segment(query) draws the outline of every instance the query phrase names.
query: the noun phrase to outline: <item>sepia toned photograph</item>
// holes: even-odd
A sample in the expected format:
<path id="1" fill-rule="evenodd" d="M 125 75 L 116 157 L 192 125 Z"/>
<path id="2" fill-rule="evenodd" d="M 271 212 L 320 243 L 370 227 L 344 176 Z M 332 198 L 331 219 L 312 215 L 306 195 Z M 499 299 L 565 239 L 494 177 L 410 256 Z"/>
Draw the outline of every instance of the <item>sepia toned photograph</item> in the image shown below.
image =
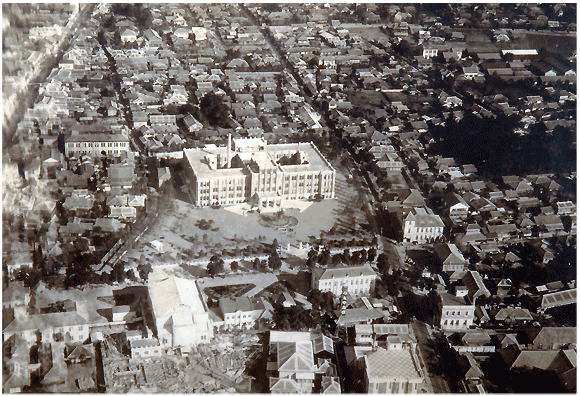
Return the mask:
<path id="1" fill-rule="evenodd" d="M 577 332 L 576 328 L 577 4 L 348 3 L 2 3 L 2 251 L 3 393 L 382 393 L 576 393 Z"/>

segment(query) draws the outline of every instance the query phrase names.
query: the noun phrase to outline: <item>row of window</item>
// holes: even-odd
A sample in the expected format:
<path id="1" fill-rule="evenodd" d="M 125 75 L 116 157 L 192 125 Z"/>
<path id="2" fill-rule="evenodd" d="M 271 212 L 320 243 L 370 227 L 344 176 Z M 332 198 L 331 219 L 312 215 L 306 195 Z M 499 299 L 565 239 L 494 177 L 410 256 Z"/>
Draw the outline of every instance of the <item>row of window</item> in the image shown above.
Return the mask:
<path id="1" fill-rule="evenodd" d="M 125 142 L 102 142 L 100 143 L 68 143 L 69 147 L 95 147 L 97 148 L 102 147 L 100 148 L 107 147 L 127 147 L 127 143 Z"/>
<path id="2" fill-rule="evenodd" d="M 332 287 L 344 285 L 359 285 L 367 284 L 367 285 L 371 283 L 371 279 L 369 278 L 356 278 L 354 279 L 343 279 L 327 281 L 320 281 L 320 287 Z"/>
<path id="3" fill-rule="evenodd" d="M 468 311 L 445 311 L 444 315 L 447 316 L 462 316 L 462 312 L 463 314 L 463 316 L 470 316 L 470 312 Z"/>
<path id="4" fill-rule="evenodd" d="M 443 326 L 459 326 L 461 321 L 459 320 L 444 320 Z M 463 320 L 462 326 L 467 326 L 468 322 L 467 320 Z"/>

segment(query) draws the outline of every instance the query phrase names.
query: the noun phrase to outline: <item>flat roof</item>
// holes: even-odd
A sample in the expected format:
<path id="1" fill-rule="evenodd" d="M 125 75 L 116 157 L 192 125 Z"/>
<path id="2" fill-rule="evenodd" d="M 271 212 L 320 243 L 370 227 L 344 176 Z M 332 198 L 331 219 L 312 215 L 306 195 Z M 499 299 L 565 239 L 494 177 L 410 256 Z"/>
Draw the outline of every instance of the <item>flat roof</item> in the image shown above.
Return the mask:
<path id="1" fill-rule="evenodd" d="M 366 373 L 370 381 L 374 382 L 384 380 L 422 380 L 422 377 L 417 368 L 410 350 L 387 350 L 379 348 L 375 351 L 373 351 L 364 356 Z"/>

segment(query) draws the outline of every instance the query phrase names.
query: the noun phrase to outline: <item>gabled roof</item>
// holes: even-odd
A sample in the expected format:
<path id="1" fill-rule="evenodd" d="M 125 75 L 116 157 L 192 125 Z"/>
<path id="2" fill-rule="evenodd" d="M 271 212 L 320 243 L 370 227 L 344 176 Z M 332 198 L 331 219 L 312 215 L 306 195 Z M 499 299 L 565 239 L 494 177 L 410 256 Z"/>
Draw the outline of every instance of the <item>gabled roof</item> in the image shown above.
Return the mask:
<path id="1" fill-rule="evenodd" d="M 3 290 L 2 295 L 2 302 L 23 301 L 29 295 L 30 289 L 24 286 L 22 282 L 13 281 L 9 283 L 7 288 Z"/>
<path id="2" fill-rule="evenodd" d="M 279 342 L 277 350 L 277 361 L 278 371 L 305 372 L 314 372 L 314 360 L 312 342 L 308 341 L 309 342 Z"/>
<path id="3" fill-rule="evenodd" d="M 525 329 L 528 336 L 534 345 L 548 347 L 549 345 L 556 344 L 562 345 L 567 344 L 576 344 L 577 336 L 577 331 L 576 327 L 545 327 L 541 328 L 535 328 Z"/>
<path id="4" fill-rule="evenodd" d="M 321 334 L 316 337 L 314 341 L 314 354 L 317 354 L 323 351 L 326 351 L 330 353 L 334 353 L 334 345 L 332 339 L 326 336 Z"/>
<path id="5" fill-rule="evenodd" d="M 295 380 L 288 378 L 279 378 L 272 377 L 269 379 L 270 393 L 288 393 L 290 394 L 295 393 L 302 393 L 301 389 L 299 385 Z"/>

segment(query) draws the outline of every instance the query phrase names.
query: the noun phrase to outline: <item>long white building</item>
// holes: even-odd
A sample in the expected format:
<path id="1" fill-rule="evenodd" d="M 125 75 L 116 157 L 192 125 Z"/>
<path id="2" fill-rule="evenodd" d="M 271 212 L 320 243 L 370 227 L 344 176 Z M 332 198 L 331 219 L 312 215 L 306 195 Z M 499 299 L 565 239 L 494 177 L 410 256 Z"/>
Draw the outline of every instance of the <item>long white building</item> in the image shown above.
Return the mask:
<path id="1" fill-rule="evenodd" d="M 335 190 L 335 171 L 331 164 L 323 157 L 314 144 L 310 143 L 279 144 L 269 145 L 262 138 L 249 138 L 245 139 L 233 139 L 233 146 L 229 138 L 227 147 L 207 146 L 202 149 L 184 149 L 185 167 L 190 179 L 191 194 L 195 204 L 200 207 L 209 206 L 216 204 L 225 205 L 247 202 L 265 208 L 283 207 L 284 200 L 296 200 L 311 199 L 319 196 L 323 198 L 334 198 Z"/>
<path id="2" fill-rule="evenodd" d="M 101 156 L 104 151 L 107 156 L 119 156 L 121 153 L 130 151 L 129 139 L 125 136 L 118 133 L 114 134 L 104 133 L 91 133 L 87 134 L 72 135 L 65 141 L 65 152 L 68 157 L 81 155 L 94 156 Z"/>

